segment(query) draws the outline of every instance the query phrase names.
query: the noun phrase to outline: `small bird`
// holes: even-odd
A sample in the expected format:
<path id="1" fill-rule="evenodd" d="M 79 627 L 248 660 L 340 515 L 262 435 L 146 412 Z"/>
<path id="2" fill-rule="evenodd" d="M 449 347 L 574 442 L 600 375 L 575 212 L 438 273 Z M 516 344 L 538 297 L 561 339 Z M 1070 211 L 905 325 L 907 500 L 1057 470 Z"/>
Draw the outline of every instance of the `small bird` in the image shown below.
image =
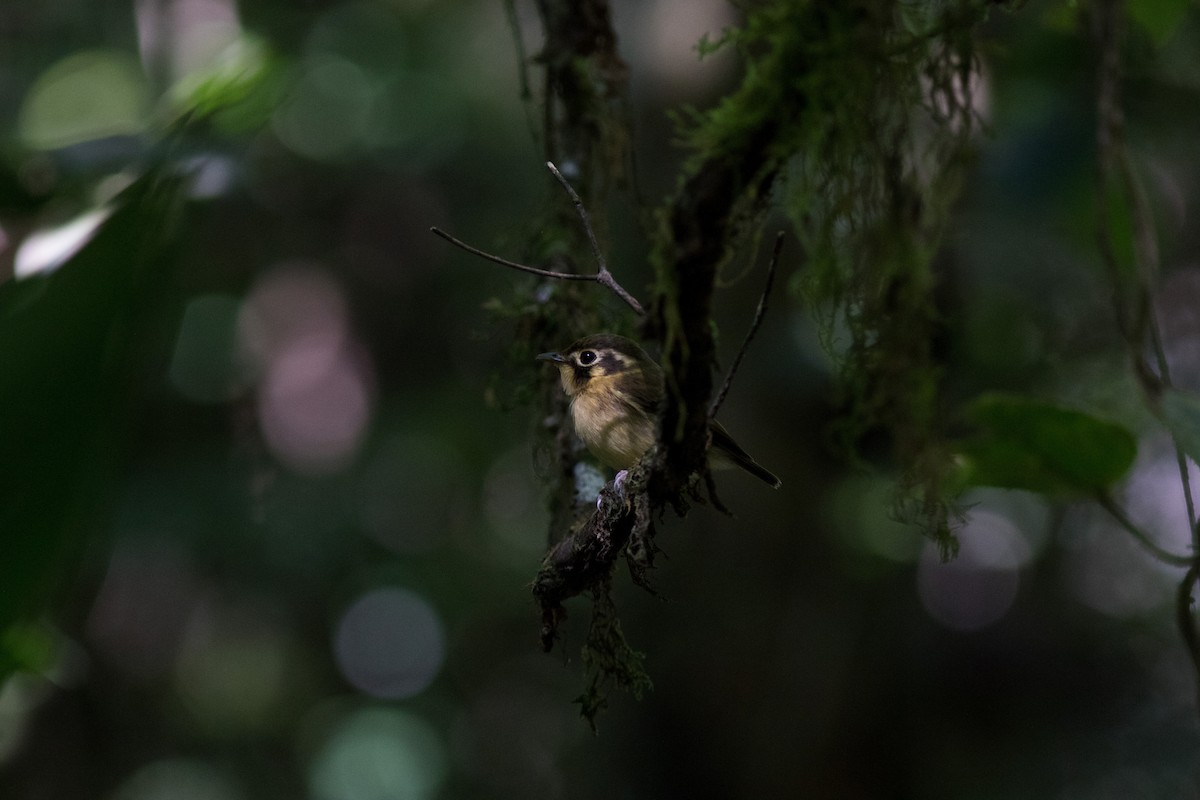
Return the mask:
<path id="1" fill-rule="evenodd" d="M 565 351 L 540 354 L 535 358 L 553 363 L 559 370 L 562 387 L 570 400 L 570 409 L 576 433 L 594 456 L 605 465 L 618 470 L 627 470 L 656 442 L 658 430 L 657 414 L 664 394 L 663 370 L 636 342 L 618 335 L 604 333 L 585 337 L 573 343 Z M 709 453 L 709 467 L 738 466 L 775 488 L 782 484 L 777 477 L 759 464 L 736 443 L 722 425 L 714 420 L 710 422 L 711 446 Z"/>

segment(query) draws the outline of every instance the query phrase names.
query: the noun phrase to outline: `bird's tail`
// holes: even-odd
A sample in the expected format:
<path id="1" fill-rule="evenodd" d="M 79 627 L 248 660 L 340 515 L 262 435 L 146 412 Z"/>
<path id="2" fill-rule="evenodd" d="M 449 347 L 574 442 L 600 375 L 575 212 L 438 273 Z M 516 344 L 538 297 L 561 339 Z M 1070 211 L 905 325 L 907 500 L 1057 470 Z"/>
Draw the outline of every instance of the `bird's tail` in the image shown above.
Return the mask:
<path id="1" fill-rule="evenodd" d="M 713 420 L 710 425 L 712 436 L 712 445 L 709 452 L 710 466 L 717 466 L 731 465 L 740 467 L 774 488 L 778 488 L 782 485 L 778 477 L 760 465 L 744 450 L 734 441 L 726 429 L 717 421 Z"/>

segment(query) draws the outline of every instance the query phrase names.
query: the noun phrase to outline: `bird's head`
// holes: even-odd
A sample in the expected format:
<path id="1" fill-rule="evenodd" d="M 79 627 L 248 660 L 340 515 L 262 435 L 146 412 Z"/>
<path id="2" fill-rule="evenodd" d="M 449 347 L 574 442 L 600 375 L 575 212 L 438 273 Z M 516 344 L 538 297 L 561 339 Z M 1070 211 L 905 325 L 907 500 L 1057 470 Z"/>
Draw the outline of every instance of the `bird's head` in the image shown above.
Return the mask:
<path id="1" fill-rule="evenodd" d="M 540 354 L 535 358 L 553 363 L 559 369 L 563 390 L 571 397 L 602 384 L 609 384 L 614 380 L 622 381 L 635 380 L 639 382 L 657 378 L 660 373 L 659 367 L 637 343 L 625 337 L 613 334 L 596 334 L 579 339 L 563 351 Z"/>

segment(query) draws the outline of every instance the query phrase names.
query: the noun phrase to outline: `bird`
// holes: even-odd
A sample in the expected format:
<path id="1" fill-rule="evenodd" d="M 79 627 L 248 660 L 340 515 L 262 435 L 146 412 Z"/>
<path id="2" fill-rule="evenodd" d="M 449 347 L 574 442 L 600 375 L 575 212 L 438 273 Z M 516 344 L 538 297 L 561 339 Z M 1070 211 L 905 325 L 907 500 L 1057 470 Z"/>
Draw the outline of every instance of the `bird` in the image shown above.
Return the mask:
<path id="1" fill-rule="evenodd" d="M 603 464 L 624 473 L 657 441 L 659 409 L 665 393 L 662 368 L 633 340 L 616 334 L 600 333 L 581 338 L 562 351 L 537 354 L 536 359 L 552 363 L 558 370 L 562 387 L 570 402 L 570 410 L 576 433 L 591 453 Z M 756 462 L 733 438 L 719 422 L 710 420 L 711 443 L 708 456 L 709 467 L 738 466 L 776 489 L 782 484 L 778 477 Z"/>

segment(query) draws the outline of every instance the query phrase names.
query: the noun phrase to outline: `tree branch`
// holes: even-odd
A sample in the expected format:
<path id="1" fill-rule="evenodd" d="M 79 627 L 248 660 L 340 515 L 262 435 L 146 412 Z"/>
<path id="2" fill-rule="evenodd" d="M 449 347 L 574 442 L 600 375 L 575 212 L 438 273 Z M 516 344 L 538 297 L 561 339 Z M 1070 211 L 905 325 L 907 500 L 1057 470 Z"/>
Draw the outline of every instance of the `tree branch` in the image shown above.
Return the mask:
<path id="1" fill-rule="evenodd" d="M 617 283 L 607 268 L 606 262 L 599 246 L 587 212 L 582 201 L 571 185 L 563 176 L 553 162 L 547 160 L 546 165 L 570 196 L 587 234 L 597 266 L 595 280 L 602 285 L 606 286 L 615 293 L 640 315 L 644 315 L 645 311 L 639 302 Z"/>
<path id="2" fill-rule="evenodd" d="M 1192 661 L 1194 670 L 1197 676 L 1197 697 L 1200 698 L 1200 635 L 1197 630 L 1196 621 L 1192 607 L 1194 602 L 1192 592 L 1200 580 L 1200 565 L 1194 563 L 1186 572 L 1180 584 L 1176 600 L 1176 609 L 1177 623 Z"/>
<path id="3" fill-rule="evenodd" d="M 1098 227 L 1099 249 L 1113 285 L 1114 301 L 1123 335 L 1135 361 L 1144 391 L 1154 400 L 1163 389 L 1171 388 L 1172 380 L 1152 297 L 1152 287 L 1159 268 L 1159 251 L 1148 200 L 1133 168 L 1125 137 L 1125 120 L 1120 90 L 1122 76 L 1121 51 L 1125 7 L 1120 0 L 1105 0 L 1097 3 L 1094 30 L 1100 57 L 1097 84 L 1097 142 L 1099 166 L 1099 194 L 1101 205 Z M 1119 261 L 1108 218 L 1114 184 L 1124 194 L 1133 229 L 1133 297 L 1129 303 L 1121 295 L 1128 285 Z M 1200 559 L 1200 538 L 1197 534 L 1197 518 L 1186 455 L 1176 440 L 1176 460 L 1184 496 L 1189 527 L 1193 535 L 1193 546 Z M 1142 354 L 1147 339 L 1159 374 L 1154 377 Z"/>
<path id="4" fill-rule="evenodd" d="M 504 7 L 507 21 L 512 35 L 518 63 L 519 96 L 523 103 L 527 103 L 533 98 L 528 75 L 528 61 L 520 26 L 520 21 L 516 9 L 515 0 L 504 0 Z"/>
<path id="5" fill-rule="evenodd" d="M 1120 91 L 1122 76 L 1121 52 L 1126 14 L 1123 0 L 1101 0 L 1094 5 L 1093 30 L 1099 53 L 1097 84 L 1097 143 L 1099 167 L 1098 193 L 1101 206 L 1098 224 L 1099 250 L 1110 277 L 1119 324 L 1149 406 L 1161 417 L 1158 399 L 1173 383 L 1152 296 L 1159 269 L 1159 250 L 1148 199 L 1134 169 L 1125 137 L 1125 120 Z M 1154 557 L 1165 563 L 1188 568 L 1178 588 L 1176 613 L 1177 623 L 1193 664 L 1200 699 L 1200 640 L 1192 607 L 1192 591 L 1200 577 L 1200 534 L 1190 477 L 1188 459 L 1177 438 L 1172 434 L 1193 551 L 1187 558 L 1164 552 L 1133 525 L 1106 496 L 1101 503 Z M 1133 231 L 1132 272 L 1122 269 L 1109 219 L 1115 185 L 1128 212 Z M 1156 376 L 1144 354 L 1147 343 L 1155 358 Z M 1133 298 L 1121 296 L 1132 292 Z"/>
<path id="6" fill-rule="evenodd" d="M 1100 493 L 1095 500 L 1106 511 L 1152 556 L 1159 561 L 1172 566 L 1183 567 L 1189 567 L 1194 565 L 1194 557 L 1174 554 L 1157 545 L 1148 535 L 1132 522 L 1116 502 L 1106 493 Z"/>
<path id="7" fill-rule="evenodd" d="M 486 252 L 467 244 L 435 226 L 430 228 L 431 232 L 458 247 L 472 254 L 501 265 L 507 267 L 539 276 L 566 280 L 597 281 L 597 277 L 593 275 L 576 273 L 568 273 L 542 269 L 510 261 L 498 256 Z"/>
<path id="8" fill-rule="evenodd" d="M 742 360 L 751 342 L 762 322 L 767 308 L 767 302 L 772 288 L 778 260 L 781 252 L 784 236 L 782 229 L 777 233 L 771 258 L 768 266 L 766 282 L 758 303 L 754 317 L 741 346 L 717 395 L 708 412 L 710 420 L 715 417 L 729 390 Z"/>
<path id="9" fill-rule="evenodd" d="M 568 599 L 593 589 L 610 575 L 614 565 L 629 543 L 636 543 L 638 552 L 645 553 L 630 562 L 636 579 L 644 584 L 645 570 L 651 568 L 654 550 L 651 540 L 654 534 L 646 487 L 648 474 L 655 456 L 648 454 L 628 472 L 621 491 L 610 482 L 601 490 L 596 509 L 581 527 L 567 536 L 549 551 L 533 583 L 533 593 L 543 612 L 542 645 L 546 651 L 551 650 L 557 638 L 557 625 L 567 616 L 562 604 Z"/>
<path id="10" fill-rule="evenodd" d="M 585 208 L 578 195 L 551 161 L 546 165 L 566 190 L 571 198 L 587 234 L 597 265 L 597 271 L 593 274 L 571 273 L 542 269 L 511 261 L 471 246 L 435 226 L 430 228 L 431 232 L 458 247 L 472 254 L 506 267 L 531 274 L 554 279 L 595 282 L 609 289 L 625 302 L 639 315 L 645 315 L 644 307 L 626 290 L 618 283 L 607 268 Z"/>

